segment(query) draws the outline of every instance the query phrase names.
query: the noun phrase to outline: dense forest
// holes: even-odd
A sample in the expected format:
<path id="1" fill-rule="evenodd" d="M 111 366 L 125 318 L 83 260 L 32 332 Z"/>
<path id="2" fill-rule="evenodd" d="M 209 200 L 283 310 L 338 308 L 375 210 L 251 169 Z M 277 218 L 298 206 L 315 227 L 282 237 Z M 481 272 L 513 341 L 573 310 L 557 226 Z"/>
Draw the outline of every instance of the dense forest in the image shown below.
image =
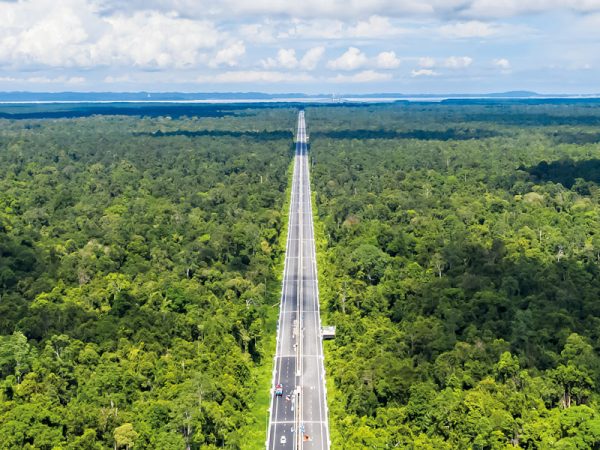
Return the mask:
<path id="1" fill-rule="evenodd" d="M 484 102 L 314 108 L 306 110 L 311 139 L 312 170 L 320 238 L 320 274 L 324 321 L 337 326 L 336 340 L 325 344 L 333 448 L 482 449 L 600 449 L 600 186 L 599 104 L 582 102 Z"/>
<path id="2" fill-rule="evenodd" d="M 323 322 L 338 326 L 336 339 L 325 343 L 332 449 L 600 449 L 600 102 L 535 100 L 307 106 Z M 250 430 L 264 430 L 264 408 L 256 413 L 257 398 L 270 391 L 259 371 L 271 372 L 273 330 L 267 326 L 277 309 L 288 183 L 297 105 L 122 105 L 113 106 L 33 105 L 0 107 L 0 449 L 54 450 L 259 448 Z"/>
<path id="3" fill-rule="evenodd" d="M 179 108 L 180 117 L 169 117 L 175 108 L 144 110 L 142 116 L 91 115 L 70 105 L 69 120 L 23 118 L 21 108 L 2 107 L 8 119 L 0 120 L 0 448 L 52 450 L 244 448 L 243 429 L 265 427 L 249 414 L 259 388 L 255 370 L 262 365 L 271 365 L 271 354 L 265 352 L 265 322 L 278 298 L 270 292 L 270 281 L 278 289 L 276 265 L 281 258 L 280 236 L 285 220 L 283 212 L 296 110 L 290 109 L 218 110 L 214 107 Z M 45 112 L 34 106 L 36 117 Z"/>

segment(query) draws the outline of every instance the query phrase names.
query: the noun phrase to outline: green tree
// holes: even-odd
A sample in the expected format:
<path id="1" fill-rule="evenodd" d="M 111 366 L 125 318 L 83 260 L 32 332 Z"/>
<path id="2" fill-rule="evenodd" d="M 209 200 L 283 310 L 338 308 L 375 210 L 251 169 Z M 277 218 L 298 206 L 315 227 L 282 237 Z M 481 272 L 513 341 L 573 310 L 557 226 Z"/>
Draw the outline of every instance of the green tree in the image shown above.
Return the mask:
<path id="1" fill-rule="evenodd" d="M 113 434 L 115 443 L 115 450 L 124 446 L 128 450 L 132 449 L 139 435 L 134 429 L 133 425 L 130 423 L 125 423 L 117 428 L 116 427 Z"/>

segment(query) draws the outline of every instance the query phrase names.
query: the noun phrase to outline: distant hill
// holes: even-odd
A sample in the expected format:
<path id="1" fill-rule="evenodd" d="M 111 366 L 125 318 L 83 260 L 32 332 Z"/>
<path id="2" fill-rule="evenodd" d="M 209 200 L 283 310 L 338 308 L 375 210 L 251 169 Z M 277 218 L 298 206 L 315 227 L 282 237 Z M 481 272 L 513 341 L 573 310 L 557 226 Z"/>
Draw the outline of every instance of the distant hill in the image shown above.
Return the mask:
<path id="1" fill-rule="evenodd" d="M 34 102 L 38 101 L 47 102 L 57 101 L 61 102 L 72 101 L 82 102 L 105 101 L 191 101 L 214 100 L 267 100 L 285 98 L 304 98 L 309 97 L 305 94 L 299 93 L 269 94 L 256 92 L 239 92 L 205 93 L 161 92 L 60 92 L 53 93 L 47 92 L 22 92 L 0 92 L 0 101 L 7 102 Z"/>
<path id="2" fill-rule="evenodd" d="M 123 102 L 164 101 L 170 102 L 187 101 L 209 101 L 262 100 L 305 99 L 323 99 L 332 98 L 331 94 L 282 93 L 276 94 L 257 92 L 224 92 L 202 93 L 167 92 L 54 92 L 20 92 L 0 92 L 0 102 Z M 359 99 L 368 99 L 445 98 L 450 99 L 457 98 L 461 99 L 476 98 L 541 98 L 545 97 L 560 98 L 579 97 L 566 94 L 545 95 L 530 91 L 510 91 L 497 93 L 475 94 L 470 93 L 462 94 L 458 93 L 438 94 L 375 93 L 359 94 L 334 94 L 336 99 L 354 98 Z"/>
<path id="3" fill-rule="evenodd" d="M 507 92 L 478 94 L 468 93 L 461 93 L 433 94 L 429 93 L 419 94 L 388 93 L 360 94 L 349 94 L 343 95 L 340 97 L 361 98 L 440 98 L 518 98 L 545 97 L 547 96 L 531 91 L 511 91 Z M 567 96 L 562 94 L 559 97 Z"/>
<path id="4" fill-rule="evenodd" d="M 148 101 L 195 101 L 218 100 L 263 100 L 296 99 L 329 98 L 332 94 L 306 94 L 295 92 L 276 94 L 269 94 L 261 92 L 125 92 L 0 92 L 0 102 L 96 102 L 109 101 L 127 101 L 131 102 Z M 571 95 L 563 94 L 546 95 L 531 91 L 511 91 L 507 92 L 495 92 L 484 94 L 459 94 L 455 93 L 441 94 L 405 94 L 396 92 L 386 93 L 354 94 L 335 94 L 336 98 L 466 98 L 528 98 L 551 97 L 572 97 Z"/>

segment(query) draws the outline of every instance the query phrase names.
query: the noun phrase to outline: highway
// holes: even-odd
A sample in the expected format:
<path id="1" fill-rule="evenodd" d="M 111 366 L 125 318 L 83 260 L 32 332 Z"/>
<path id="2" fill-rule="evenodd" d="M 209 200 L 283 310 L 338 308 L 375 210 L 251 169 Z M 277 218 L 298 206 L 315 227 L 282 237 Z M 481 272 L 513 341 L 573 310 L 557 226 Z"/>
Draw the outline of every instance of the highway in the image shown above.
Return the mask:
<path id="1" fill-rule="evenodd" d="M 279 449 L 300 450 L 329 450 L 329 435 L 323 357 L 316 260 L 310 184 L 307 137 L 304 111 L 299 111 L 296 145 L 289 214 L 288 231 L 280 308 L 277 333 L 277 345 L 273 373 L 273 388 L 278 384 L 283 384 L 283 396 L 272 395 L 266 445 L 267 450 Z"/>

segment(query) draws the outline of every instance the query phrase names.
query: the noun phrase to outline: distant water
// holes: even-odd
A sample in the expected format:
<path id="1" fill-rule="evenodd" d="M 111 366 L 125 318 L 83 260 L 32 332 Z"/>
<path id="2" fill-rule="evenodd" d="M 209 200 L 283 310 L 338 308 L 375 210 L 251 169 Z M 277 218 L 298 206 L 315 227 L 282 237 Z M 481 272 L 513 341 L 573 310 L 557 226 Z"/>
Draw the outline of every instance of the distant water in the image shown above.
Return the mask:
<path id="1" fill-rule="evenodd" d="M 591 100 L 600 98 L 598 95 L 575 96 L 514 96 L 496 97 L 483 95 L 481 96 L 449 96 L 383 97 L 354 97 L 350 96 L 341 98 L 321 97 L 298 97 L 268 99 L 262 98 L 253 99 L 249 98 L 229 99 L 207 99 L 185 100 L 155 100 L 151 99 L 145 100 L 122 100 L 118 99 L 108 100 L 40 100 L 6 101 L 0 100 L 0 104 L 7 105 L 50 104 L 112 104 L 116 103 L 125 104 L 233 104 L 276 103 L 321 103 L 325 104 L 348 103 L 387 103 L 399 101 L 418 102 L 442 102 L 448 100 L 473 100 L 477 101 L 484 100 L 496 101 L 513 100 Z"/>

